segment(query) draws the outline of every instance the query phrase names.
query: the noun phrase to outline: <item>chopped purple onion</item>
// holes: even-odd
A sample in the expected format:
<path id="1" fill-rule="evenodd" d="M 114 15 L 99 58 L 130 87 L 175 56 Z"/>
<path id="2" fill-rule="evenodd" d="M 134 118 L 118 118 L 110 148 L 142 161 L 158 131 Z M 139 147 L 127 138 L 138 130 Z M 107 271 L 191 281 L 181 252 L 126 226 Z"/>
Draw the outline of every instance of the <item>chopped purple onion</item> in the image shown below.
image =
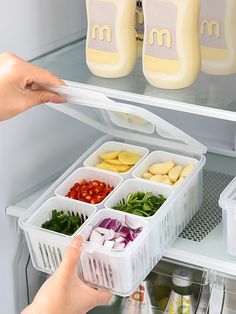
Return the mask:
<path id="1" fill-rule="evenodd" d="M 108 240 L 104 242 L 104 247 L 111 249 L 114 247 L 115 241 L 108 241 Z"/>
<path id="2" fill-rule="evenodd" d="M 121 243 L 125 241 L 125 238 L 121 236 L 119 236 L 119 237 L 115 239 L 116 244 L 117 243 Z"/>
<path id="3" fill-rule="evenodd" d="M 104 241 L 104 237 L 98 232 L 95 230 L 93 230 L 90 236 L 90 242 L 93 242 L 94 244 L 103 245 Z"/>
<path id="4" fill-rule="evenodd" d="M 108 228 L 107 227 L 111 221 L 113 219 L 109 218 L 107 218 L 103 219 L 99 224 L 98 227 L 104 228 Z"/>
<path id="5" fill-rule="evenodd" d="M 104 239 L 107 240 L 113 240 L 115 236 L 115 231 L 111 229 L 107 230 L 110 232 L 104 236 Z"/>
<path id="6" fill-rule="evenodd" d="M 113 249 L 123 250 L 125 248 L 125 244 L 123 243 L 116 243 L 116 241 L 113 247 Z"/>
<path id="7" fill-rule="evenodd" d="M 117 219 L 111 219 L 107 227 L 105 228 L 110 229 L 111 229 L 115 231 L 116 231 L 120 228 L 121 224 L 121 222 Z"/>
<path id="8" fill-rule="evenodd" d="M 120 234 L 121 236 L 126 238 L 129 234 L 130 232 L 130 228 L 126 226 L 122 225 L 117 232 L 118 232 L 119 236 Z"/>

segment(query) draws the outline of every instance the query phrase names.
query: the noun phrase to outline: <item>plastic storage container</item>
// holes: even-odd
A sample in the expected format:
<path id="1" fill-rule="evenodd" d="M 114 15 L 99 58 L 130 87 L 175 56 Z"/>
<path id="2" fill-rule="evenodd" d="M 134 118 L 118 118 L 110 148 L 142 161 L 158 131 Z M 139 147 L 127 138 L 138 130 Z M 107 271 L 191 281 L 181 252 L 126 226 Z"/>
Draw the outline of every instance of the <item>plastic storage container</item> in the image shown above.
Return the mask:
<path id="1" fill-rule="evenodd" d="M 35 268 L 50 274 L 54 272 L 58 267 L 62 259 L 66 247 L 71 239 L 75 235 L 69 236 L 42 228 L 42 224 L 51 218 L 52 209 L 56 209 L 65 212 L 72 216 L 74 215 L 79 216 L 83 223 L 91 218 L 96 211 L 96 206 L 69 199 L 58 197 L 54 197 L 49 199 L 28 219 L 24 225 L 25 233 L 28 245 L 32 249 L 31 253 L 33 254 L 32 262 Z M 74 233 L 77 234 L 82 226 Z"/>
<path id="2" fill-rule="evenodd" d="M 131 172 L 141 163 L 144 158 L 148 155 L 149 151 L 147 148 L 143 147 L 120 142 L 112 141 L 110 141 L 105 143 L 98 149 L 93 153 L 92 153 L 90 157 L 85 160 L 84 165 L 87 167 L 94 167 L 98 164 L 101 163 L 102 159 L 100 157 L 99 159 L 99 154 L 112 152 L 115 151 L 127 151 L 135 153 L 140 155 L 141 159 L 133 166 L 127 171 L 123 173 L 118 173 L 124 178 L 131 177 Z"/>
<path id="3" fill-rule="evenodd" d="M 228 254 L 232 256 L 236 257 L 236 240 L 235 242 L 236 236 L 236 176 L 220 195 L 219 204 L 219 205 L 222 209 L 222 214 L 224 233 L 225 238 L 226 242 L 226 249 Z"/>
<path id="4" fill-rule="evenodd" d="M 55 194 L 58 196 L 66 197 L 67 193 L 69 192 L 71 187 L 77 182 L 79 182 L 83 180 L 84 179 L 89 180 L 89 181 L 97 179 L 97 180 L 102 181 L 111 186 L 114 187 L 113 191 L 109 194 L 106 197 L 102 202 L 95 204 L 98 208 L 102 208 L 105 202 L 112 194 L 116 190 L 123 180 L 122 177 L 116 174 L 107 172 L 99 169 L 98 169 L 82 167 L 77 169 L 55 190 Z"/>
<path id="5" fill-rule="evenodd" d="M 185 190 L 198 181 L 198 199 L 201 200 L 201 175 L 205 160 L 206 147 L 179 129 L 152 113 L 140 107 L 127 104 L 116 103 L 99 93 L 91 92 L 81 89 L 75 83 L 65 82 L 70 86 L 62 86 L 51 89 L 63 95 L 68 99 L 68 104 L 60 106 L 61 110 L 91 126 L 101 131 L 107 135 L 100 139 L 82 156 L 45 192 L 19 221 L 21 228 L 25 230 L 26 235 L 28 239 L 28 229 L 27 221 L 32 215 L 55 191 L 77 168 L 82 166 L 84 162 L 107 142 L 117 142 L 141 147 L 144 152 L 143 157 L 149 151 L 163 150 L 171 153 L 184 155 L 198 160 L 194 173 L 186 178 L 179 189 L 175 188 L 163 207 L 153 218 L 148 220 L 135 216 L 135 219 L 140 219 L 146 223 L 145 230 L 140 235 L 139 240 L 126 250 L 112 253 L 100 248 L 91 247 L 85 243 L 81 260 L 90 254 L 90 260 L 101 260 L 105 265 L 106 273 L 98 262 L 92 274 L 93 263 L 90 267 L 82 262 L 80 266 L 80 274 L 86 274 L 86 282 L 94 286 L 112 290 L 114 294 L 125 295 L 130 295 L 145 278 L 178 236 L 198 209 L 196 202 L 186 201 Z M 110 113 L 118 114 L 122 113 L 134 115 L 152 126 L 152 133 L 148 133 L 144 123 L 144 128 L 139 124 L 137 129 L 129 124 L 119 125 L 113 122 Z M 39 248 L 28 241 L 29 248 L 31 257 L 38 269 L 45 271 L 44 265 L 38 265 L 35 252 Z M 146 186 L 147 181 L 138 179 L 139 184 L 136 188 Z M 55 246 L 63 243 L 58 238 L 54 238 Z M 124 215 L 124 213 L 113 210 L 113 215 Z M 164 190 L 169 191 L 170 187 L 158 185 Z M 115 281 L 111 281 L 110 272 L 114 275 Z M 159 190 L 157 184 L 153 184 L 154 189 Z M 126 178 L 123 176 L 126 186 L 128 185 Z M 122 280 L 125 276 L 127 283 Z M 116 147 L 110 147 L 112 151 Z M 99 280 L 103 275 L 103 281 Z M 119 266 L 123 265 L 122 270 Z"/>
<path id="6" fill-rule="evenodd" d="M 84 248 L 80 261 L 81 265 L 80 274 L 84 281 L 91 284 L 96 287 L 105 288 L 119 295 L 127 296 L 133 292 L 136 289 L 140 282 L 140 278 L 150 271 L 150 266 L 153 254 L 154 254 L 150 239 L 150 234 L 148 222 L 137 216 L 135 217 L 130 217 L 132 221 L 137 223 L 144 228 L 131 245 L 122 250 L 109 249 L 102 246 L 95 245 L 91 242 L 85 241 Z M 109 209 L 102 209 L 96 213 L 90 221 L 81 229 L 80 234 L 87 234 L 87 225 L 97 225 L 102 220 L 106 218 L 118 219 L 122 222 L 125 222 L 125 217 L 131 215 Z"/>

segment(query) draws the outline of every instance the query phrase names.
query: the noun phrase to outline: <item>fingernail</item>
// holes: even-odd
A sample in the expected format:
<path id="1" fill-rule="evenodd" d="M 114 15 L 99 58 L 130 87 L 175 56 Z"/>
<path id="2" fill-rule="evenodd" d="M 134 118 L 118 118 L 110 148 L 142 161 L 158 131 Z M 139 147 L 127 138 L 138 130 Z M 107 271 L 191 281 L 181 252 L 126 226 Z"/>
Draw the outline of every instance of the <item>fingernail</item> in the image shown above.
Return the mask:
<path id="1" fill-rule="evenodd" d="M 76 249 L 80 249 L 82 248 L 83 238 L 80 236 L 78 236 L 74 238 L 73 239 L 71 242 L 70 246 L 76 248 Z"/>
<path id="2" fill-rule="evenodd" d="M 51 102 L 56 103 L 65 103 L 66 101 L 67 100 L 63 97 L 58 95 L 56 95 L 52 97 Z"/>

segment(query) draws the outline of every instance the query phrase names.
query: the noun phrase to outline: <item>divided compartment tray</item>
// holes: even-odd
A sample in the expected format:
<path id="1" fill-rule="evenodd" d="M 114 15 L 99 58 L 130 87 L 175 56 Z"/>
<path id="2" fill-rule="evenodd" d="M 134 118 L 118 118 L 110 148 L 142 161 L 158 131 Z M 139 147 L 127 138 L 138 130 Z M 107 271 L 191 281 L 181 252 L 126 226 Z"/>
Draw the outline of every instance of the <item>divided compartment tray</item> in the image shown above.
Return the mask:
<path id="1" fill-rule="evenodd" d="M 125 222 L 126 215 L 134 222 L 139 224 L 143 229 L 139 235 L 135 239 L 132 244 L 128 246 L 123 250 L 109 249 L 85 240 L 80 262 L 79 272 L 81 278 L 90 285 L 104 289 L 108 289 L 114 293 L 123 296 L 129 296 L 138 286 L 142 280 L 146 277 L 153 267 L 152 257 L 155 253 L 153 249 L 150 237 L 150 224 L 145 219 L 110 209 L 105 208 L 98 211 L 81 229 L 79 233 L 83 236 L 87 238 L 87 226 L 91 225 L 95 226 L 105 218 L 119 219 L 121 222 Z"/>
<path id="2" fill-rule="evenodd" d="M 108 141 L 102 145 L 87 158 L 84 162 L 84 166 L 89 167 L 94 167 L 98 164 L 102 162 L 102 158 L 99 158 L 99 154 L 112 152 L 115 151 L 127 151 L 141 155 L 141 159 L 133 166 L 127 171 L 122 173 L 118 173 L 124 178 L 132 177 L 131 176 L 132 171 L 141 163 L 144 158 L 148 155 L 149 151 L 147 148 L 139 146 L 129 144 L 115 141 Z M 110 172 L 113 173 L 115 172 Z"/>
<path id="3" fill-rule="evenodd" d="M 85 222 L 90 220 L 90 219 L 95 213 L 97 209 L 94 205 L 76 201 L 75 200 L 58 197 L 52 197 L 47 200 L 27 221 L 24 225 L 24 229 L 27 241 L 33 255 L 32 262 L 35 268 L 50 274 L 54 272 L 58 267 L 62 259 L 65 250 L 74 235 L 76 235 Z M 56 209 L 63 212 L 80 217 L 82 224 L 74 234 L 70 236 L 42 228 L 42 224 L 51 218 L 52 209 Z"/>
<path id="4" fill-rule="evenodd" d="M 95 204 L 99 210 L 100 209 L 101 209 L 106 200 L 112 195 L 122 182 L 123 180 L 121 176 L 115 173 L 108 172 L 100 169 L 92 168 L 82 167 L 77 169 L 68 177 L 66 179 L 55 191 L 56 196 L 66 197 L 66 195 L 70 190 L 71 187 L 77 182 L 79 182 L 85 179 L 89 181 L 93 180 L 97 180 L 102 181 L 111 186 L 115 188 L 106 196 L 102 202 Z"/>
<path id="5" fill-rule="evenodd" d="M 186 226 L 197 210 L 196 201 L 191 203 L 192 198 L 191 194 L 185 193 L 193 186 L 198 185 L 198 192 L 200 193 L 202 188 L 200 179 L 203 166 L 205 162 L 205 156 L 195 153 L 190 153 L 186 155 L 193 156 L 199 161 L 193 174 L 186 178 L 186 182 L 181 183 L 181 188 L 172 189 L 170 186 L 159 185 L 161 188 L 173 190 L 167 201 L 162 206 L 154 218 L 146 219 L 142 217 L 135 216 L 136 218 L 148 223 L 146 231 L 140 234 L 140 240 L 145 236 L 146 241 L 137 241 L 137 246 L 127 248 L 127 251 L 114 252 L 115 259 L 102 248 L 96 255 L 96 258 L 101 256 L 103 262 L 107 265 L 109 272 L 113 263 L 117 268 L 120 260 L 125 259 L 128 255 L 129 265 L 129 273 L 126 272 L 126 281 L 129 277 L 133 278 L 133 286 L 123 286 L 121 282 L 117 282 L 117 285 L 111 286 L 111 283 L 106 286 L 102 286 L 100 282 L 94 282 L 86 281 L 89 285 L 106 289 L 111 289 L 114 294 L 126 296 L 132 293 L 156 264 L 163 256 Z M 39 245 L 37 241 L 43 241 L 44 247 L 48 252 L 48 247 L 51 247 L 52 252 L 60 250 L 59 259 L 59 263 L 64 255 L 64 251 L 72 237 L 55 234 L 52 232 L 43 230 L 38 227 L 28 225 L 29 218 L 51 197 L 55 194 L 55 190 L 60 186 L 80 167 L 97 151 L 108 142 L 120 140 L 111 136 L 105 135 L 97 141 L 76 161 L 31 207 L 19 220 L 20 227 L 24 230 L 32 261 L 35 268 L 46 273 L 53 273 L 58 266 L 57 264 L 53 265 L 50 255 L 52 253 L 47 252 L 46 260 L 49 259 L 50 267 L 44 264 L 42 260 Z M 131 173 L 120 176 L 118 174 L 90 167 L 86 164 L 85 171 L 95 171 L 105 175 L 113 175 L 119 178 L 119 184 L 102 206 L 108 207 L 108 202 L 113 195 L 117 195 L 118 189 L 123 185 L 127 185 L 128 180 L 126 179 L 131 177 Z M 94 253 L 90 248 L 90 243 L 85 243 L 84 249 L 82 253 L 90 254 L 90 260 Z M 73 200 L 81 208 L 93 207 L 100 209 L 101 207 Z M 141 186 L 148 184 L 148 180 L 140 179 L 128 179 L 131 180 L 138 180 Z M 155 144 L 146 148 L 157 150 L 161 148 Z M 123 213 L 112 209 L 115 216 Z M 152 183 L 155 189 L 158 189 L 158 183 Z M 168 151 L 177 153 L 175 149 L 168 148 Z M 145 152 L 143 156 L 148 154 L 148 149 L 144 148 Z M 70 198 L 62 197 L 66 201 L 72 201 Z M 136 262 L 138 266 L 141 259 L 141 266 L 136 268 Z M 125 180 L 122 185 L 122 176 Z M 136 164 L 131 170 L 135 170 Z M 89 219 L 85 224 L 89 223 Z M 136 247 L 136 251 L 132 248 Z M 81 272 L 81 265 L 79 269 Z M 126 267 L 126 261 L 124 267 Z"/>

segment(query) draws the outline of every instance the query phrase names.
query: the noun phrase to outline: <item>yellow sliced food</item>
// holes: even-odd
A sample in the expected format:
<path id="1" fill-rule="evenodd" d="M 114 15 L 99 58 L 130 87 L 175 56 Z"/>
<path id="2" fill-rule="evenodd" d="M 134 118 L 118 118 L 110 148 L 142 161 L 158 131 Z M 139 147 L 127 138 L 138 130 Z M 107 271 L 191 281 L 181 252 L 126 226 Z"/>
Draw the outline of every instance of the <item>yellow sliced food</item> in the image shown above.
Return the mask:
<path id="1" fill-rule="evenodd" d="M 111 165 L 116 168 L 118 172 L 124 172 L 128 171 L 131 167 L 128 165 Z"/>
<path id="2" fill-rule="evenodd" d="M 148 123 L 148 121 L 138 116 L 132 114 L 128 114 L 128 117 L 134 124 L 143 125 Z"/>
<path id="3" fill-rule="evenodd" d="M 173 185 L 173 183 L 169 178 L 165 178 L 161 183 L 169 185 Z"/>
<path id="4" fill-rule="evenodd" d="M 182 177 L 178 179 L 174 184 L 174 185 L 178 185 L 184 181 L 184 177 Z"/>
<path id="5" fill-rule="evenodd" d="M 153 175 L 151 173 L 147 172 L 146 172 L 142 174 L 142 178 L 147 179 L 148 179 L 148 180 L 152 178 Z"/>
<path id="6" fill-rule="evenodd" d="M 118 154 L 118 158 L 123 164 L 128 165 L 135 165 L 141 158 L 142 157 L 138 154 L 130 152 L 124 151 L 125 152 L 121 152 Z"/>
<path id="7" fill-rule="evenodd" d="M 103 162 L 101 163 L 96 165 L 96 169 L 97 168 L 105 170 L 115 172 L 119 172 L 117 168 L 115 166 L 105 162 Z"/>
<path id="8" fill-rule="evenodd" d="M 156 175 L 152 176 L 150 180 L 156 182 L 161 182 L 166 178 L 164 176 L 160 175 Z"/>
<path id="9" fill-rule="evenodd" d="M 119 151 L 116 151 L 112 152 L 99 154 L 99 157 L 104 160 L 110 160 L 115 159 L 117 158 L 119 153 L 120 153 Z"/>
<path id="10" fill-rule="evenodd" d="M 118 159 L 106 159 L 106 162 L 113 165 L 125 165 Z"/>
<path id="11" fill-rule="evenodd" d="M 183 169 L 180 175 L 180 178 L 184 177 L 184 178 L 190 174 L 193 170 L 195 166 L 194 163 L 192 163 L 190 164 Z"/>
<path id="12" fill-rule="evenodd" d="M 176 182 L 178 180 L 181 173 L 183 169 L 184 168 L 180 166 L 176 166 L 170 170 L 168 174 L 169 177 L 171 181 Z"/>
<path id="13" fill-rule="evenodd" d="M 150 172 L 154 175 L 161 174 L 159 175 L 164 175 L 168 174 L 168 173 L 175 165 L 173 161 L 171 160 L 168 161 L 163 163 L 160 163 L 154 164 L 147 170 Z"/>

